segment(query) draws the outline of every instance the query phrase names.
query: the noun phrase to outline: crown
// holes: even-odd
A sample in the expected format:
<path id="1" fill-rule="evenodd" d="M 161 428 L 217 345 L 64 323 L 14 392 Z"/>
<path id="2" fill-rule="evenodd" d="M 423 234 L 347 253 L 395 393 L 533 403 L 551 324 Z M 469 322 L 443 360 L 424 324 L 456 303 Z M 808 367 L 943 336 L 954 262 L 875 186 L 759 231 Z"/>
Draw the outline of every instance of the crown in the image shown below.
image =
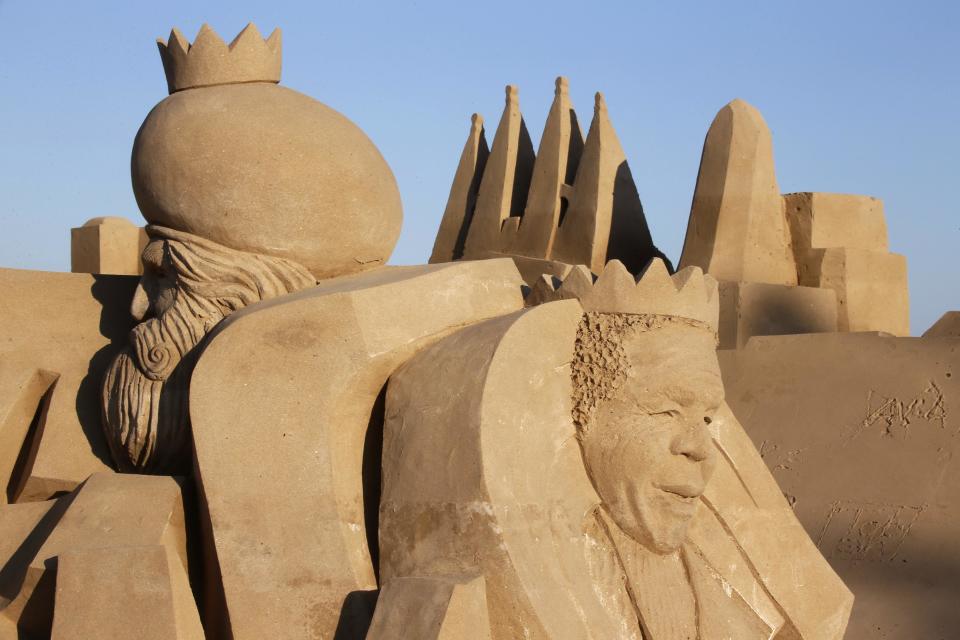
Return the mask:
<path id="1" fill-rule="evenodd" d="M 545 274 L 540 277 L 527 295 L 526 305 L 531 306 L 560 299 L 578 299 L 586 312 L 656 315 L 685 318 L 705 323 L 716 332 L 718 326 L 719 300 L 717 281 L 695 266 L 685 268 L 671 276 L 662 258 L 654 258 L 648 264 L 639 278 L 635 278 L 618 259 L 609 261 L 595 282 L 590 270 L 583 265 L 574 266 L 562 280 Z"/>
<path id="2" fill-rule="evenodd" d="M 276 28 L 268 38 L 264 39 L 255 25 L 250 22 L 228 46 L 206 23 L 202 25 L 192 45 L 176 27 L 172 29 L 169 39 L 165 44 L 160 38 L 157 42 L 167 79 L 169 93 L 173 93 L 186 89 L 213 85 L 254 82 L 279 82 L 281 71 L 281 32 Z"/>

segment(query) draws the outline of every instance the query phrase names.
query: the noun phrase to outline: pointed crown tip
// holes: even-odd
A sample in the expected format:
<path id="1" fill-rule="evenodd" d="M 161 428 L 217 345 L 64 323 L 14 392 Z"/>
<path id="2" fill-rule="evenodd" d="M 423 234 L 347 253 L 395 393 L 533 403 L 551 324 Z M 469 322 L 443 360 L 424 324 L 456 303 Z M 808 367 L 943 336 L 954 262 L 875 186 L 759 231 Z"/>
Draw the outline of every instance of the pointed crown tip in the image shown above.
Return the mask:
<path id="1" fill-rule="evenodd" d="M 171 93 L 190 88 L 221 84 L 253 82 L 279 82 L 281 66 L 280 30 L 276 28 L 268 39 L 264 39 L 255 24 L 250 21 L 228 46 L 206 22 L 202 24 L 192 44 L 187 41 L 177 27 L 172 28 L 168 43 L 157 40 L 168 81 L 168 88 Z"/>
<path id="2" fill-rule="evenodd" d="M 718 307 L 717 299 L 700 268 L 687 268 L 671 276 L 665 262 L 659 258 L 655 258 L 648 263 L 639 279 L 633 276 L 619 260 L 611 260 L 604 267 L 595 282 L 591 282 L 575 269 L 570 271 L 556 289 L 559 294 L 543 302 L 569 296 L 558 295 L 564 292 L 570 293 L 575 292 L 585 311 L 616 314 L 669 316 L 691 320 L 704 324 L 716 332 Z M 576 281 L 576 286 L 568 286 L 568 281 Z"/>

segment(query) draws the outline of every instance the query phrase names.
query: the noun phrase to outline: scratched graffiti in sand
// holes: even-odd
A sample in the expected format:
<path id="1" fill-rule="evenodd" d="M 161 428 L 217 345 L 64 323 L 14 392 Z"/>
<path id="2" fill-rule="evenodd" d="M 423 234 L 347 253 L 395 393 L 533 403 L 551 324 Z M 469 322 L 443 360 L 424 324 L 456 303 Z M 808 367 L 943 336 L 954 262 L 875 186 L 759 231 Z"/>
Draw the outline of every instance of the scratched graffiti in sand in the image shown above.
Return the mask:
<path id="1" fill-rule="evenodd" d="M 916 396 L 906 401 L 896 397 L 886 397 L 873 390 L 868 390 L 866 416 L 859 424 L 850 429 L 847 438 L 852 439 L 867 431 L 875 431 L 884 437 L 908 437 L 912 426 L 919 422 L 931 424 L 942 429 L 946 428 L 947 413 L 942 392 L 936 383 L 932 381 Z"/>
<path id="2" fill-rule="evenodd" d="M 833 502 L 817 539 L 817 546 L 829 560 L 834 558 L 857 561 L 890 562 L 894 561 L 910 531 L 925 509 L 925 505 L 917 506 L 882 504 L 862 504 L 844 501 Z"/>
<path id="3" fill-rule="evenodd" d="M 760 457 L 765 460 L 772 471 L 792 471 L 796 465 L 801 462 L 801 455 L 805 449 L 801 448 L 787 450 L 777 444 L 764 439 L 759 448 Z"/>

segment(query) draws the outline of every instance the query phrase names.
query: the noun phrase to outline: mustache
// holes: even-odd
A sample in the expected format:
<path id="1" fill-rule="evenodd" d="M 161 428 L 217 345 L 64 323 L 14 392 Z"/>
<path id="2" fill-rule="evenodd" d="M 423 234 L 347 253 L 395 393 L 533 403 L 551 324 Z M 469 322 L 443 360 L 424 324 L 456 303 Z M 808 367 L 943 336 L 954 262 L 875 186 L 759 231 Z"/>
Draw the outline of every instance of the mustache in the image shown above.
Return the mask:
<path id="1" fill-rule="evenodd" d="M 138 325 L 131 331 L 130 340 L 137 364 L 144 375 L 154 381 L 163 381 L 167 379 L 182 360 L 197 345 L 214 322 L 202 321 L 202 312 L 188 296 L 178 295 L 175 303 L 160 316 L 146 320 Z"/>

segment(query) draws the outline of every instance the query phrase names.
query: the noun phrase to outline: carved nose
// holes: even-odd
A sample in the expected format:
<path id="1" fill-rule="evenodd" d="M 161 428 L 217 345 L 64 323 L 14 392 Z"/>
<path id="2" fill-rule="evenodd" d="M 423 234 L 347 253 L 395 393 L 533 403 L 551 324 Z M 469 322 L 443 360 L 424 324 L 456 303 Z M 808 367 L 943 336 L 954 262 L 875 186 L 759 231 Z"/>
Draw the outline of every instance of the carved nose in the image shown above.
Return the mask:
<path id="1" fill-rule="evenodd" d="M 147 314 L 149 309 L 149 299 L 147 295 L 141 279 L 136 288 L 130 308 L 131 314 L 136 321 L 143 321 Z"/>
<path id="2" fill-rule="evenodd" d="M 705 424 L 700 423 L 694 425 L 673 441 L 672 452 L 676 455 L 682 455 L 696 462 L 701 462 L 707 460 L 710 456 L 712 452 L 712 445 L 709 432 Z"/>

